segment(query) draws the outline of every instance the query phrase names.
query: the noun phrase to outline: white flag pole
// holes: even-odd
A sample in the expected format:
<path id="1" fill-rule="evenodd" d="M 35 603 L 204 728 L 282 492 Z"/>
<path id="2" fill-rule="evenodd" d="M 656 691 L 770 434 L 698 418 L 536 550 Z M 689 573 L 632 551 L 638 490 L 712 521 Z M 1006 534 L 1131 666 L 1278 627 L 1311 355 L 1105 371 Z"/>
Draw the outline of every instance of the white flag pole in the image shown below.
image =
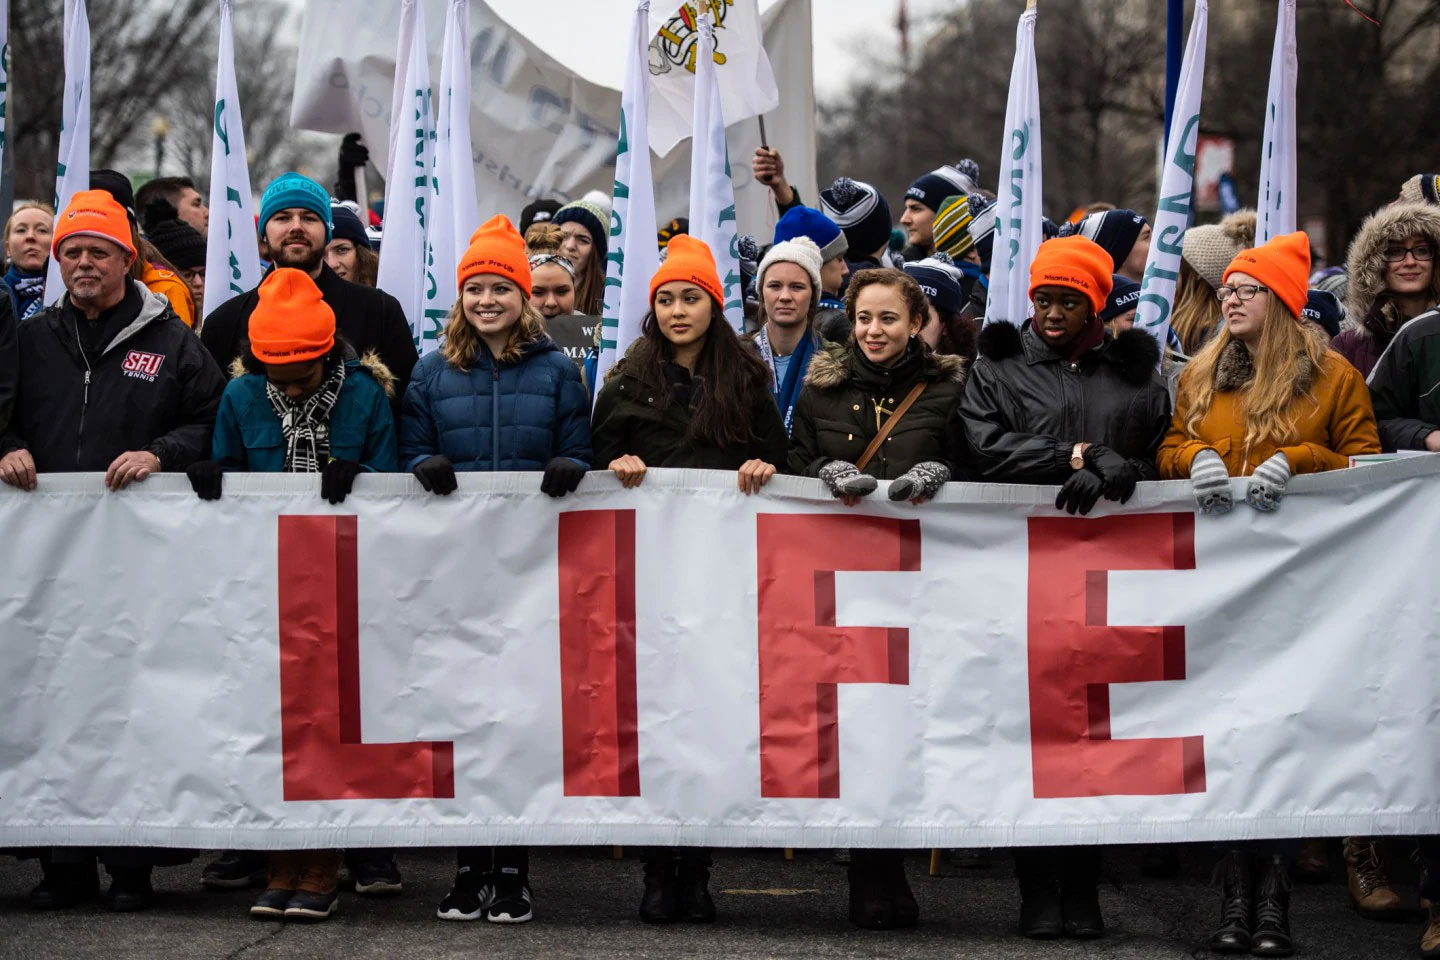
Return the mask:
<path id="1" fill-rule="evenodd" d="M 210 214 L 206 254 L 206 284 L 203 311 L 207 316 L 224 302 L 257 286 L 262 278 L 256 238 L 255 210 L 248 167 L 241 108 L 235 75 L 233 49 L 233 0 L 219 0 L 220 23 L 212 139 L 209 204 Z"/>
<path id="2" fill-rule="evenodd" d="M 417 350 L 422 346 L 423 318 L 427 273 L 425 265 L 426 230 L 433 206 L 431 183 L 435 135 L 432 88 L 426 49 L 423 4 L 418 0 L 404 0 L 401 16 L 393 94 L 390 149 L 386 171 L 383 231 L 376 286 L 397 298 L 410 325 Z"/>
<path id="3" fill-rule="evenodd" d="M 1297 189 L 1296 120 L 1296 86 L 1298 70 L 1295 26 L 1296 0 L 1278 0 L 1276 29 L 1267 97 L 1259 187 L 1259 211 L 1256 240 L 1260 245 L 1277 236 L 1293 232 L 1297 229 L 1296 195 Z"/>
<path id="4" fill-rule="evenodd" d="M 1135 323 L 1155 336 L 1164 354 L 1170 336 L 1170 318 L 1180 266 L 1183 234 L 1189 226 L 1194 177 L 1195 155 L 1204 79 L 1209 0 L 1195 0 L 1172 116 L 1172 123 L 1160 185 L 1159 203 L 1153 222 L 1153 238 L 1142 280 Z"/>
<path id="5" fill-rule="evenodd" d="M 596 384 L 603 384 L 606 372 L 639 335 L 644 316 L 649 309 L 649 282 L 658 268 L 657 232 L 648 130 L 648 19 L 650 0 L 637 0 L 627 54 L 627 63 L 622 100 L 607 267 L 601 348 L 597 363 Z"/>
<path id="6" fill-rule="evenodd" d="M 62 124 L 59 141 L 55 202 L 57 217 L 68 207 L 76 192 L 89 189 L 90 171 L 90 38 L 86 0 L 66 0 L 64 11 L 64 61 L 65 69 L 62 109 Z M 52 257 L 48 263 L 44 295 L 45 302 L 50 302 L 62 295 L 64 288 L 57 261 Z"/>
<path id="7" fill-rule="evenodd" d="M 447 316 L 456 299 L 454 280 L 458 265 L 477 223 L 474 165 L 471 147 L 469 97 L 471 72 L 468 44 L 469 0 L 450 0 L 443 43 L 440 96 L 432 188 L 434 196 L 426 232 L 425 282 L 421 337 L 417 348 L 422 355 L 436 349 Z"/>
<path id="8" fill-rule="evenodd" d="M 1005 131 L 997 190 L 996 231 L 984 323 L 1007 322 L 1019 327 L 1029 318 L 1029 269 L 1042 238 L 1042 199 L 1041 134 L 1034 38 L 1036 15 L 1034 0 L 1030 0 L 1017 25 L 1016 45 L 1005 118 Z"/>
<path id="9" fill-rule="evenodd" d="M 744 308 L 741 287 L 734 187 L 729 166 L 724 117 L 717 74 L 713 61 L 714 29 L 708 14 L 702 13 L 698 18 L 700 37 L 696 58 L 695 95 L 691 160 L 690 231 L 711 248 L 725 295 L 723 306 L 727 320 L 738 333 L 744 327 Z"/>

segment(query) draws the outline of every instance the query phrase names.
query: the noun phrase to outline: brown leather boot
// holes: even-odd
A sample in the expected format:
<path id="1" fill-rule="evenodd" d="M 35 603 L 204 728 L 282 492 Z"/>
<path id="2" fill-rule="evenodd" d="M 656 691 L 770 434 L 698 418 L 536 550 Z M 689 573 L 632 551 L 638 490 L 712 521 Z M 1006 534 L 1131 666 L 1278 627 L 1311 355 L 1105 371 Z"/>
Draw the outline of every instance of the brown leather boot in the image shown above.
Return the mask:
<path id="1" fill-rule="evenodd" d="M 1324 883 L 1329 881 L 1330 873 L 1326 842 L 1323 838 L 1303 839 L 1295 866 L 1294 880 L 1305 883 Z"/>
<path id="2" fill-rule="evenodd" d="M 1347 868 L 1347 885 L 1352 904 L 1362 917 L 1375 920 L 1396 921 L 1404 919 L 1402 900 L 1390 886 L 1378 837 L 1349 837 L 1344 839 L 1344 851 Z"/>
<path id="3" fill-rule="evenodd" d="M 300 882 L 300 854 L 294 851 L 271 851 L 267 858 L 267 887 L 250 908 L 250 916 L 262 919 L 282 919 L 287 905 Z"/>
<path id="4" fill-rule="evenodd" d="M 343 853 L 338 850 L 315 850 L 298 853 L 301 870 L 299 882 L 293 895 L 287 904 L 284 915 L 287 921 L 316 922 L 328 919 L 338 906 L 339 871 L 343 860 Z"/>
<path id="5" fill-rule="evenodd" d="M 1427 923 L 1421 935 L 1420 942 L 1420 956 L 1425 960 L 1433 960 L 1440 957 L 1440 905 L 1431 903 L 1427 909 Z"/>

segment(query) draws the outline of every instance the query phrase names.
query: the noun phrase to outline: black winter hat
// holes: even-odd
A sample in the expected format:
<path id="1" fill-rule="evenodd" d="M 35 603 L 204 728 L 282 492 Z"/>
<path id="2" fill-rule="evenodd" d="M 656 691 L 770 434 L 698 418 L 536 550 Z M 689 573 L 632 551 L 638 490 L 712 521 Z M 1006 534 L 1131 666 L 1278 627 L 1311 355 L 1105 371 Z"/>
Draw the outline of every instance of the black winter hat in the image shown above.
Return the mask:
<path id="1" fill-rule="evenodd" d="M 1117 209 L 1090 214 L 1077 222 L 1066 224 L 1060 228 L 1059 236 L 1080 235 L 1095 242 L 1109 253 L 1117 270 L 1121 267 L 1129 255 L 1142 229 L 1148 222 L 1144 216 L 1133 210 Z"/>
<path id="2" fill-rule="evenodd" d="M 156 197 L 142 211 L 141 220 L 145 236 L 176 269 L 184 270 L 206 266 L 206 238 L 189 224 L 179 219 L 177 209 L 167 200 L 162 197 Z"/>
<path id="3" fill-rule="evenodd" d="M 1115 273 L 1112 277 L 1112 287 L 1104 309 L 1100 313 L 1101 322 L 1109 322 L 1122 314 L 1137 309 L 1142 285 Z"/>
<path id="4" fill-rule="evenodd" d="M 1334 294 L 1326 290 L 1313 288 L 1307 291 L 1307 301 L 1301 313 L 1302 319 L 1313 321 L 1326 331 L 1327 335 L 1333 337 L 1339 334 L 1342 322 L 1346 317 L 1346 310 Z"/>
<path id="5" fill-rule="evenodd" d="M 90 189 L 106 190 L 125 210 L 133 223 L 137 220 L 133 187 L 128 177 L 118 171 L 107 169 L 100 169 L 91 171 L 90 182 Z"/>
<path id="6" fill-rule="evenodd" d="M 348 240 L 356 246 L 371 249 L 371 243 L 367 232 L 358 215 L 346 204 L 332 201 L 330 209 L 333 226 L 331 240 L 342 239 Z"/>
<path id="7" fill-rule="evenodd" d="M 522 210 L 518 227 L 522 237 L 531 225 L 537 223 L 549 222 L 562 206 L 558 201 L 551 199 L 536 199 L 525 206 Z"/>
<path id="8" fill-rule="evenodd" d="M 884 197 L 870 184 L 841 177 L 820 194 L 821 211 L 839 226 L 845 234 L 850 251 L 857 256 L 868 256 L 874 252 L 888 246 L 891 236 L 892 224 L 890 208 Z"/>
<path id="9" fill-rule="evenodd" d="M 911 184 L 905 194 L 905 199 L 913 199 L 934 211 L 938 212 L 945 199 L 951 195 L 960 194 L 968 195 L 979 189 L 980 168 L 975 160 L 967 158 L 952 164 L 944 165 L 920 177 Z"/>

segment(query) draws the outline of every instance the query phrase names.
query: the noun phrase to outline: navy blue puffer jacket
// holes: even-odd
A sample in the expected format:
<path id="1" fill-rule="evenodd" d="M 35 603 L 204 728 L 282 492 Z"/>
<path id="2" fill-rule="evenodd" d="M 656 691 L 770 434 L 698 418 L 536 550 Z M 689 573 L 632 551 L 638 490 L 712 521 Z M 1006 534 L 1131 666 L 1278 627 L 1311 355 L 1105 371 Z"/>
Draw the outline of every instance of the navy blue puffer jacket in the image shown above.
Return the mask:
<path id="1" fill-rule="evenodd" d="M 589 467 L 592 459 L 588 396 L 576 365 L 546 336 L 525 345 L 519 363 L 497 365 L 483 344 L 470 370 L 464 372 L 449 364 L 438 350 L 423 357 L 415 367 L 402 404 L 399 448 L 401 469 L 409 470 L 426 457 L 445 455 L 458 471 L 539 471 L 554 457 L 569 457 Z"/>

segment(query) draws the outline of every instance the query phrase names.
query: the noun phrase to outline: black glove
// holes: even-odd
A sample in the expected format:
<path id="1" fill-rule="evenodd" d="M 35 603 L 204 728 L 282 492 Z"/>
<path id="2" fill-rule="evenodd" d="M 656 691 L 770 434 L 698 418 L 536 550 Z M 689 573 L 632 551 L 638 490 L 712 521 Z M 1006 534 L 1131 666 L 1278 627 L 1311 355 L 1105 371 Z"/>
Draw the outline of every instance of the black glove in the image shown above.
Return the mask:
<path id="1" fill-rule="evenodd" d="M 426 491 L 441 495 L 448 495 L 456 490 L 458 485 L 453 465 L 444 455 L 434 455 L 423 460 L 414 467 L 412 472 Z"/>
<path id="2" fill-rule="evenodd" d="M 1084 458 L 1088 468 L 1098 474 L 1103 479 L 1103 495 L 1108 499 L 1126 503 L 1131 497 L 1140 478 L 1139 468 L 1135 461 L 1123 457 L 1106 446 L 1092 443 L 1085 451 Z"/>
<path id="3" fill-rule="evenodd" d="M 192 463 L 185 471 L 195 494 L 202 500 L 217 500 L 221 498 L 222 490 L 222 472 L 218 464 L 212 460 L 202 460 Z"/>
<path id="4" fill-rule="evenodd" d="M 587 472 L 585 467 L 576 461 L 566 457 L 555 457 L 550 460 L 545 468 L 540 490 L 551 497 L 558 498 L 575 491 Z"/>
<path id="5" fill-rule="evenodd" d="M 365 469 L 357 461 L 330 459 L 321 471 L 321 496 L 332 504 L 338 504 L 343 502 L 352 489 L 355 478 Z"/>
<path id="6" fill-rule="evenodd" d="M 1088 469 L 1081 469 L 1073 472 L 1063 485 L 1055 501 L 1056 508 L 1065 510 L 1070 514 L 1087 515 L 1099 499 L 1104 489 L 1104 482 L 1098 474 Z"/>

